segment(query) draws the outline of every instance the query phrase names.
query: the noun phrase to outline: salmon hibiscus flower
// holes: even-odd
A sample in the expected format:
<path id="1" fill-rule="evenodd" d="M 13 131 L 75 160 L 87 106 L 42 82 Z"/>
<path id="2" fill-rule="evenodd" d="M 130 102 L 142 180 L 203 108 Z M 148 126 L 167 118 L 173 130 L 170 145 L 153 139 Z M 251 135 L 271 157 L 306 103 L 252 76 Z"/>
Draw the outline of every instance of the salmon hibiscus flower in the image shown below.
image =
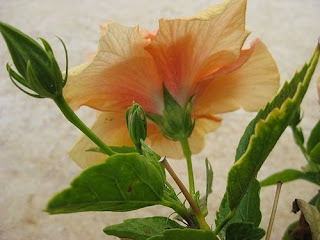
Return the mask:
<path id="1" fill-rule="evenodd" d="M 138 27 L 126 27 L 113 22 L 109 23 L 102 28 L 104 33 L 99 42 L 98 50 L 94 57 L 87 63 L 70 70 L 68 82 L 64 90 L 64 95 L 67 101 L 74 110 L 83 105 L 99 110 L 99 114 L 92 128 L 97 135 L 109 145 L 132 145 L 126 125 L 125 114 L 126 109 L 131 106 L 133 101 L 139 104 L 150 114 L 162 115 L 164 108 L 164 86 L 179 104 L 184 107 L 192 97 L 192 114 L 196 119 L 195 125 L 189 141 L 193 153 L 197 153 L 203 148 L 205 134 L 214 130 L 220 125 L 222 119 L 215 114 L 233 111 L 242 108 L 248 111 L 256 111 L 275 95 L 279 86 L 279 75 L 275 62 L 263 43 L 257 39 L 253 41 L 248 49 L 241 50 L 245 41 L 249 34 L 245 27 L 246 0 L 231 0 L 218 4 L 191 17 L 175 19 L 159 19 L 159 30 L 151 33 Z M 160 133 L 155 123 L 149 120 L 148 127 L 147 143 L 159 154 L 175 158 L 184 156 L 179 142 L 171 142 Z M 87 137 L 82 136 L 71 151 L 71 157 L 82 167 L 86 167 L 102 162 L 106 157 L 102 154 L 90 152 L 84 153 L 86 149 L 96 146 Z"/>

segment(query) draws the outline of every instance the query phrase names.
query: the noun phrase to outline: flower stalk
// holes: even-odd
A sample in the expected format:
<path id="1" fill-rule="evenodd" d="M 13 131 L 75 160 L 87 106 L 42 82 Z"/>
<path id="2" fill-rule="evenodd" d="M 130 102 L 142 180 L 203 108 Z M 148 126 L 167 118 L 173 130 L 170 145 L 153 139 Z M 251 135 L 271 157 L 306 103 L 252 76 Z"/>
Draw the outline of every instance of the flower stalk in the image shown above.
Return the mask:
<path id="1" fill-rule="evenodd" d="M 190 148 L 189 143 L 187 138 L 181 138 L 180 141 L 183 151 L 184 155 L 186 158 L 188 172 L 189 184 L 189 192 L 190 192 L 193 197 L 195 193 L 195 191 L 194 176 L 192 163 L 191 154 L 192 154 Z"/>
<path id="2" fill-rule="evenodd" d="M 94 133 L 82 122 L 69 106 L 62 95 L 58 95 L 53 99 L 65 117 L 80 130 L 98 146 L 105 153 L 110 156 L 114 154 L 115 152 L 108 146 Z"/>

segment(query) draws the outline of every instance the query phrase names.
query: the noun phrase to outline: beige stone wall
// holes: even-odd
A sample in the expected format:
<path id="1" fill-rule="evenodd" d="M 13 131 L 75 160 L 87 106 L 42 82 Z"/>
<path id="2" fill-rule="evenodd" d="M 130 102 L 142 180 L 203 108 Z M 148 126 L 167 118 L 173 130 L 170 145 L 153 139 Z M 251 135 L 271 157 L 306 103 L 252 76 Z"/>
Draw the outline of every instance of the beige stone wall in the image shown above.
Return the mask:
<path id="1" fill-rule="evenodd" d="M 154 216 L 159 209 L 167 217 L 172 211 L 159 207 L 152 207 L 129 213 L 84 213 L 50 216 L 42 211 L 50 197 L 59 190 L 68 186 L 70 181 L 81 171 L 69 158 L 67 153 L 80 133 L 66 121 L 52 102 L 48 100 L 36 100 L 21 93 L 11 84 L 5 69 L 5 64 L 11 61 L 3 39 L 0 39 L 0 223 L 0 240 L 96 239 L 116 239 L 104 234 L 101 230 L 108 225 L 118 223 L 128 217 Z M 189 0 L 163 1 L 133 0 L 81 0 L 57 1 L 41 0 L 14 0 L 10 1 L 0 0 L 0 20 L 9 23 L 34 37 L 40 36 L 51 42 L 60 64 L 64 63 L 63 50 L 55 36 L 60 36 L 65 42 L 69 51 L 70 67 L 75 66 L 86 61 L 87 55 L 96 49 L 98 37 L 98 25 L 108 19 L 112 19 L 125 25 L 132 26 L 138 24 L 151 30 L 157 27 L 157 19 L 161 17 L 169 18 L 190 15 L 208 7 L 217 1 L 201 0 L 195 1 Z M 320 34 L 320 1 L 316 0 L 249 0 L 247 16 L 247 28 L 252 31 L 251 39 L 258 36 L 267 44 L 279 67 L 282 81 L 290 78 L 293 74 L 311 55 Z M 246 125 L 255 114 L 240 112 L 225 115 L 222 127 L 214 133 L 207 136 L 207 145 L 203 151 L 194 157 L 196 184 L 201 191 L 205 187 L 204 160 L 208 156 L 214 168 L 214 177 L 213 194 L 210 198 L 210 214 L 207 219 L 212 224 L 221 198 L 225 189 L 227 173 L 233 161 L 237 144 Z M 283 185 L 272 239 L 280 239 L 286 226 L 297 218 L 290 210 L 292 201 L 296 198 L 309 200 L 319 188 L 306 182 L 299 181 Z M 281 138 L 278 144 L 262 168 L 258 178 L 263 178 L 274 172 L 287 168 L 299 168 L 305 163 L 299 149 L 293 145 L 289 128 Z M 314 79 L 303 103 L 304 118 L 302 125 L 308 136 L 312 127 L 320 118 L 320 112 Z M 275 188 L 269 187 L 262 190 L 262 209 L 264 216 L 262 227 L 266 228 L 272 205 Z M 183 161 L 172 161 L 172 165 L 183 180 L 187 180 L 185 164 Z M 90 125 L 94 119 L 94 113 L 84 108 L 79 111 L 79 116 Z"/>

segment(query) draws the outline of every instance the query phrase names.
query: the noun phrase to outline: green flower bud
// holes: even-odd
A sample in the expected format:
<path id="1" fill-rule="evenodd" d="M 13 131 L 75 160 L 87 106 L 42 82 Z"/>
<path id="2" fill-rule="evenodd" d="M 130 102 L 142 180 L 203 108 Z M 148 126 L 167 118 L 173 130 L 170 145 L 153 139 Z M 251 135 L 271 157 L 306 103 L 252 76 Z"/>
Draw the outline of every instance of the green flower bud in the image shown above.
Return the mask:
<path id="1" fill-rule="evenodd" d="M 146 114 L 143 108 L 138 104 L 134 102 L 133 103 L 132 107 L 129 107 L 126 112 L 126 121 L 130 136 L 131 139 L 137 148 L 137 150 L 141 149 L 141 144 L 140 139 L 145 140 L 147 135 L 147 119 Z"/>
<path id="2" fill-rule="evenodd" d="M 55 58 L 51 47 L 48 42 L 40 38 L 44 47 L 42 47 L 34 40 L 22 32 L 7 24 L 0 22 L 0 31 L 6 43 L 11 55 L 14 64 L 18 72 L 15 72 L 7 63 L 7 70 L 12 81 L 19 89 L 31 96 L 39 98 L 54 98 L 57 96 L 62 94 L 62 90 L 66 83 L 68 75 L 68 66 L 67 51 L 63 41 L 59 38 L 63 45 L 66 56 L 66 71 L 65 78 L 63 78 L 62 73 Z M 32 92 L 24 90 L 24 88 L 31 90 Z"/>
<path id="3" fill-rule="evenodd" d="M 164 85 L 164 102 L 165 108 L 162 115 L 148 114 L 148 117 L 160 127 L 159 129 L 165 137 L 171 140 L 176 141 L 180 141 L 181 139 L 188 138 L 192 133 L 195 124 L 195 120 L 192 116 L 192 109 L 191 105 L 192 101 L 192 96 L 184 107 L 180 106 L 179 104 L 170 93 Z"/>

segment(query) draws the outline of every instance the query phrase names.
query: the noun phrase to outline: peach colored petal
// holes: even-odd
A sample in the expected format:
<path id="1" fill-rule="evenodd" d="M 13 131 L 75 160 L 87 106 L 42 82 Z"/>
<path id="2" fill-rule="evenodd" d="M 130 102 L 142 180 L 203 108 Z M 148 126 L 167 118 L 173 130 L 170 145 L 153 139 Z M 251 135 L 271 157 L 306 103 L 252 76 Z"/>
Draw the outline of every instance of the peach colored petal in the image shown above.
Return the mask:
<path id="1" fill-rule="evenodd" d="M 155 36 L 158 31 L 157 29 L 152 31 L 153 32 L 151 32 L 144 28 L 140 29 L 140 34 L 142 34 L 142 36 L 146 39 L 148 39 L 152 41 L 153 40 Z"/>
<path id="2" fill-rule="evenodd" d="M 151 56 L 143 48 L 151 42 L 147 40 L 139 33 L 139 27 L 130 28 L 114 23 L 109 23 L 106 34 L 100 39 L 98 52 L 91 62 L 85 65 L 71 69 L 67 84 L 64 90 L 64 95 L 67 101 L 73 109 L 77 109 L 82 105 L 86 105 L 99 110 L 106 111 L 124 111 L 135 101 L 144 107 L 147 112 L 161 114 L 163 107 L 162 84 L 158 75 L 157 68 Z"/>
<path id="3" fill-rule="evenodd" d="M 200 113 L 209 113 L 214 114 L 227 112 L 242 108 L 248 111 L 255 111 L 266 104 L 277 92 L 279 85 L 279 74 L 275 62 L 265 46 L 260 40 L 257 39 L 251 43 L 251 50 L 243 50 L 243 57 L 239 57 L 240 64 L 236 62 L 225 68 L 229 72 L 222 75 L 213 76 L 212 79 L 207 81 L 209 84 L 205 89 L 196 96 L 194 104 L 195 112 Z M 248 57 L 248 52 L 251 55 Z M 242 60 L 247 59 L 245 62 Z"/>
<path id="4" fill-rule="evenodd" d="M 130 139 L 126 124 L 125 117 L 125 113 L 111 112 L 106 112 L 98 114 L 96 121 L 90 129 L 103 141 L 110 146 L 122 146 L 124 145 L 129 146 L 133 145 Z M 85 168 L 104 162 L 107 157 L 107 155 L 101 153 L 93 152 L 86 152 L 87 149 L 97 147 L 89 138 L 84 135 L 82 135 L 69 153 L 71 157 L 81 168 Z"/>
<path id="5" fill-rule="evenodd" d="M 212 20 L 220 16 L 225 10 L 233 1 L 234 0 L 227 0 L 227 1 L 219 3 L 218 3 L 207 9 L 206 9 L 191 17 L 189 18 L 196 19 L 194 18 L 201 20 Z"/>
<path id="6" fill-rule="evenodd" d="M 195 84 L 204 78 L 217 71 L 225 65 L 235 61 L 239 57 L 242 46 L 249 33 L 245 29 L 245 18 L 246 0 L 228 1 L 223 8 L 222 4 L 218 5 L 217 10 L 213 7 L 192 18 L 171 20 L 161 19 L 159 22 L 159 30 L 153 41 L 146 48 L 154 58 L 158 66 L 161 77 L 168 89 L 180 104 L 184 105 L 191 95 L 195 93 Z"/>
<path id="7" fill-rule="evenodd" d="M 180 142 L 175 142 L 171 141 L 166 138 L 159 132 L 154 124 L 148 124 L 148 139 L 147 143 L 150 144 L 151 148 L 157 153 L 161 156 L 165 156 L 177 159 L 184 158 L 183 152 L 181 147 Z M 196 124 L 192 134 L 188 140 L 193 154 L 199 153 L 203 148 L 205 144 L 205 136 L 206 134 L 215 130 L 219 127 L 221 123 L 221 119 L 217 117 L 209 115 L 203 115 L 201 116 L 197 116 Z"/>
<path id="8" fill-rule="evenodd" d="M 104 36 L 107 32 L 108 26 L 112 23 L 114 23 L 114 21 L 110 19 L 106 21 L 99 25 L 100 35 L 100 37 Z"/>

